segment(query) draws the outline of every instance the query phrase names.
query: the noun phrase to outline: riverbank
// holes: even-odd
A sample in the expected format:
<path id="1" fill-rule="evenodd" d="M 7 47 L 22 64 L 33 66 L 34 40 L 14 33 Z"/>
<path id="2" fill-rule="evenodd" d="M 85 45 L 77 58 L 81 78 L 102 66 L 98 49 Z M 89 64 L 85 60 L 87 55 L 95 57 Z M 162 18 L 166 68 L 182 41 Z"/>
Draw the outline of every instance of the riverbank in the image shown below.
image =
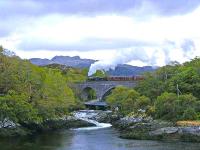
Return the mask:
<path id="1" fill-rule="evenodd" d="M 200 143 L 180 142 L 168 142 L 162 141 L 140 140 L 131 140 L 119 138 L 119 134 L 115 129 L 111 128 L 103 128 L 105 129 L 93 130 L 58 130 L 51 132 L 47 132 L 39 134 L 36 134 L 33 136 L 6 138 L 0 138 L 0 149 L 3 150 L 59 150 L 115 150 L 199 150 Z"/>
<path id="2" fill-rule="evenodd" d="M 47 120 L 44 122 L 40 124 L 32 123 L 27 124 L 27 123 L 16 124 L 10 121 L 11 123 L 8 125 L 7 123 L 4 127 L 3 124 L 0 129 L 0 137 L 6 137 L 21 136 L 32 135 L 32 134 L 44 132 L 56 130 L 63 129 L 77 128 L 84 127 L 94 126 L 94 124 L 88 122 L 77 118 L 73 116 L 64 116 L 66 117 L 59 118 L 52 120 Z"/>
<path id="3" fill-rule="evenodd" d="M 109 123 L 113 124 L 113 128 L 119 131 L 119 137 L 126 139 L 149 140 L 173 141 L 200 142 L 200 128 L 199 124 L 195 124 L 196 126 L 190 124 L 184 123 L 184 126 L 180 123 L 176 124 L 172 122 L 160 120 L 154 120 L 150 117 L 142 116 L 132 116 L 122 117 L 118 115 L 114 114 L 110 111 L 103 111 L 81 110 L 83 111 L 74 112 L 71 116 L 67 116 L 53 120 L 48 120 L 41 124 L 26 124 L 16 125 L 12 123 L 6 128 L 0 128 L 0 136 L 4 137 L 15 136 L 19 136 L 30 135 L 35 133 L 39 133 L 53 131 L 63 129 L 69 129 L 73 128 L 77 129 L 85 127 L 89 127 L 90 128 L 84 128 L 90 130 L 92 125 L 97 127 L 93 129 L 98 129 L 111 126 Z"/>
<path id="4" fill-rule="evenodd" d="M 118 116 L 112 114 L 112 111 L 92 110 L 79 110 L 79 111 L 72 112 L 70 116 L 66 116 L 52 120 L 47 120 L 44 122 L 39 124 L 33 123 L 26 124 L 28 123 L 26 123 L 16 124 L 11 121 L 8 120 L 6 124 L 2 125 L 0 129 L 0 137 L 1 137 L 22 136 L 36 134 L 34 133 L 39 133 L 57 130 L 64 129 L 75 129 L 84 128 L 91 129 L 92 126 L 94 128 L 92 129 L 97 129 L 110 127 L 113 125 L 109 124 L 114 121 L 119 120 Z"/>
<path id="5" fill-rule="evenodd" d="M 52 120 L 47 120 L 44 122 L 39 124 L 33 123 L 26 124 L 28 123 L 15 124 L 14 122 L 7 120 L 7 123 L 4 123 L 4 125 L 0 123 L 0 137 L 5 137 L 20 136 L 31 135 L 37 133 L 47 132 L 56 130 L 65 129 L 77 129 L 84 128 L 91 129 L 92 126 L 94 128 L 92 129 L 97 129 L 110 127 L 113 125 L 109 124 L 114 121 L 119 120 L 118 116 L 112 114 L 112 111 L 92 110 L 79 110 L 79 111 L 72 112 L 70 116 L 66 116 Z"/>
<path id="6" fill-rule="evenodd" d="M 152 118 L 148 117 L 124 117 L 115 122 L 113 122 L 113 127 L 120 131 L 120 137 L 123 138 L 128 139 L 149 140 L 154 140 L 173 141 L 196 142 L 200 142 L 200 126 L 181 126 L 174 123 L 168 121 L 158 120 L 153 120 Z"/>

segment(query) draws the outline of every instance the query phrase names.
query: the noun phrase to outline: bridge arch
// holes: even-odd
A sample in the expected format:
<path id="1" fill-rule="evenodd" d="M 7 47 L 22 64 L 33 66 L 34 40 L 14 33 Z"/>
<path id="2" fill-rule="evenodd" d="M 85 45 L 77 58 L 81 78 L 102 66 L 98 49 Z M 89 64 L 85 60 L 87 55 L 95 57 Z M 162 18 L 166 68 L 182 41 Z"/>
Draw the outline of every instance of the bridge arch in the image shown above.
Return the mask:
<path id="1" fill-rule="evenodd" d="M 112 90 L 113 90 L 118 86 L 114 86 L 110 88 L 106 91 L 105 92 L 102 97 L 101 100 L 104 101 L 105 101 L 107 96 L 111 94 Z"/>
<path id="2" fill-rule="evenodd" d="M 96 92 L 97 92 L 93 87 L 87 86 L 83 88 L 81 92 L 81 99 L 85 101 L 96 99 L 97 99 L 97 98 L 96 94 L 97 96 Z"/>
<path id="3" fill-rule="evenodd" d="M 85 95 L 85 91 L 84 89 L 90 88 L 94 90 L 96 93 L 96 99 L 100 101 L 105 98 L 106 94 L 108 94 L 112 89 L 117 87 L 119 86 L 123 86 L 131 88 L 136 86 L 137 82 L 138 81 L 90 81 L 86 82 L 77 84 L 76 85 L 77 90 L 80 91 L 81 98 L 86 100 L 87 98 L 87 91 Z"/>

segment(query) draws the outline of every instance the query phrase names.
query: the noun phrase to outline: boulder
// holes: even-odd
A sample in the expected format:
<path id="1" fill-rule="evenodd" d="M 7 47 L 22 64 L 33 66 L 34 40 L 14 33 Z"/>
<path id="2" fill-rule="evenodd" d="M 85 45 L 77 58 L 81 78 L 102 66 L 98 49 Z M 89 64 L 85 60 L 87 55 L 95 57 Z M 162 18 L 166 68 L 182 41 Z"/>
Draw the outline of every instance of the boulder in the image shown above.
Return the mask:
<path id="1" fill-rule="evenodd" d="M 149 134 L 154 136 L 155 135 L 171 134 L 177 133 L 179 129 L 178 127 L 164 127 L 166 128 L 162 128 L 152 131 L 150 131 Z"/>
<path id="2" fill-rule="evenodd" d="M 0 121 L 0 128 L 15 128 L 19 125 L 17 124 L 16 124 L 12 121 L 6 118 L 2 121 Z"/>
<path id="3" fill-rule="evenodd" d="M 118 126 L 113 126 L 120 130 L 120 137 L 128 139 L 132 139 L 151 140 L 169 140 L 167 141 L 176 140 L 194 142 L 200 142 L 200 127 L 196 126 L 188 126 L 184 127 L 176 126 L 174 123 L 160 120 L 146 120 L 139 118 L 141 119 L 131 119 L 126 117 L 121 119 L 117 123 Z"/>
<path id="4" fill-rule="evenodd" d="M 123 118 L 122 118 L 119 120 L 113 123 L 113 125 L 117 128 L 122 129 L 131 128 L 135 128 L 133 127 L 139 123 L 147 123 L 152 121 L 152 118 L 150 117 L 145 117 L 137 116 L 139 117 L 131 116 L 127 116 Z"/>
<path id="5" fill-rule="evenodd" d="M 101 123 L 108 123 L 112 122 L 112 120 L 114 116 L 112 115 L 112 111 L 104 111 L 99 110 L 95 111 L 96 113 L 97 114 L 89 118 L 90 119 L 94 120 Z"/>
<path id="6" fill-rule="evenodd" d="M 180 127 L 179 130 L 179 134 L 188 134 L 195 135 L 200 137 L 200 126 L 197 126 L 193 127 Z"/>

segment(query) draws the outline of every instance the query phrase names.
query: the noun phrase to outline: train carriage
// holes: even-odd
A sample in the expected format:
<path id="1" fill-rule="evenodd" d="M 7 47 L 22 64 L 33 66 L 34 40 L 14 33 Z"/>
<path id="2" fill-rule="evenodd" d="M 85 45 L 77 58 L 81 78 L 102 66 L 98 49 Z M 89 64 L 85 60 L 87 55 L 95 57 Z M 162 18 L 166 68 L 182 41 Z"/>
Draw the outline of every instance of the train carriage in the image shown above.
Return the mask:
<path id="1" fill-rule="evenodd" d="M 88 77 L 88 81 L 133 81 L 142 80 L 145 78 L 142 76 L 138 75 L 136 76 L 115 76 L 101 77 Z"/>

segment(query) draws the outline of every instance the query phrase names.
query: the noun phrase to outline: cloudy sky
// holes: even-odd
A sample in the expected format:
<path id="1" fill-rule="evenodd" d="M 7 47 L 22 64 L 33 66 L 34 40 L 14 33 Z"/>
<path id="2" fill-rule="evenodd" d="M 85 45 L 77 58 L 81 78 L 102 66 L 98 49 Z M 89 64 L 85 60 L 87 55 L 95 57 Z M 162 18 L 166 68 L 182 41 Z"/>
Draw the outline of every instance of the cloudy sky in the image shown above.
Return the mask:
<path id="1" fill-rule="evenodd" d="M 0 45 L 13 51 L 22 58 L 31 58 L 35 57 L 42 58 L 51 58 L 56 55 L 66 55 L 73 56 L 78 55 L 84 58 L 89 58 L 102 60 L 100 66 L 104 64 L 112 67 L 112 64 L 127 63 L 134 65 L 154 65 L 161 66 L 171 61 L 175 61 L 183 62 L 200 55 L 200 0 L 0 0 Z"/>

